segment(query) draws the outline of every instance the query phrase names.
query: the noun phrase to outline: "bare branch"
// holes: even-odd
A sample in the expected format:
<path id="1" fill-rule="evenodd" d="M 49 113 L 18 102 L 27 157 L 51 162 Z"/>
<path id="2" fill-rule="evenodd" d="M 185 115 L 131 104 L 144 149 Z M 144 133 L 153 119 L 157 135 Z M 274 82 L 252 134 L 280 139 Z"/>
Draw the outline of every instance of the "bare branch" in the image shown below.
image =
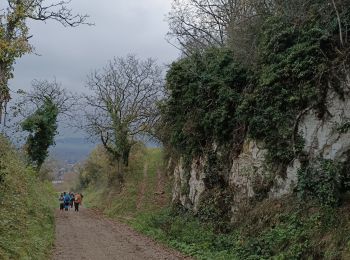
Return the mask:
<path id="1" fill-rule="evenodd" d="M 135 55 L 129 55 L 125 58 L 115 58 L 108 63 L 107 66 L 100 71 L 95 71 L 88 76 L 86 85 L 94 94 L 84 96 L 84 107 L 86 122 L 85 128 L 90 135 L 99 137 L 102 143 L 108 152 L 118 160 L 122 158 L 128 157 L 128 152 L 136 139 L 141 135 L 150 132 L 154 125 L 154 118 L 158 116 L 156 104 L 163 96 L 163 79 L 162 70 L 156 65 L 156 61 L 152 59 L 142 60 L 138 59 Z"/>
<path id="2" fill-rule="evenodd" d="M 28 34 L 29 29 L 27 25 L 28 19 L 43 21 L 53 20 L 58 22 L 67 27 L 75 27 L 83 24 L 92 25 L 88 20 L 89 16 L 85 14 L 75 14 L 69 7 L 71 0 L 59 0 L 55 1 L 37 0 L 7 0 L 7 8 L 0 10 L 0 44 L 1 48 L 0 53 L 0 125 L 2 121 L 2 114 L 6 109 L 6 105 L 10 99 L 10 90 L 8 86 L 8 80 L 13 77 L 13 66 L 16 60 L 25 54 L 34 51 L 28 41 L 32 36 Z"/>

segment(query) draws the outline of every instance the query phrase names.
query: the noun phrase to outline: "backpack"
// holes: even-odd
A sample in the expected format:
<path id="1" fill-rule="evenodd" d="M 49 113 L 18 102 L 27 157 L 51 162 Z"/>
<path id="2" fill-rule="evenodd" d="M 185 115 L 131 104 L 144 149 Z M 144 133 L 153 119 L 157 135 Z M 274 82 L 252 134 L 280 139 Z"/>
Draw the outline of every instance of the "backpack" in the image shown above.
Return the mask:
<path id="1" fill-rule="evenodd" d="M 75 202 L 77 203 L 81 203 L 81 197 L 78 193 L 76 196 L 75 194 Z"/>
<path id="2" fill-rule="evenodd" d="M 70 197 L 67 193 L 64 197 L 64 202 L 68 203 L 69 201 L 70 203 Z"/>

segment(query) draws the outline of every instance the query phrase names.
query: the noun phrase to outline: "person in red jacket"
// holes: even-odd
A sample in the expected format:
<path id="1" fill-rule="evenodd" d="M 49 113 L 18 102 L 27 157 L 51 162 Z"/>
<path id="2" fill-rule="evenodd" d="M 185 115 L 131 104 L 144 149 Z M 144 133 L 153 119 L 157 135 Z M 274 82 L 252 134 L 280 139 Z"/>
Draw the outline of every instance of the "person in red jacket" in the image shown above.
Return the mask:
<path id="1" fill-rule="evenodd" d="M 80 193 L 76 193 L 78 194 L 75 194 L 74 198 L 76 199 L 74 201 L 75 211 L 79 211 L 79 206 L 82 202 L 82 195 Z"/>

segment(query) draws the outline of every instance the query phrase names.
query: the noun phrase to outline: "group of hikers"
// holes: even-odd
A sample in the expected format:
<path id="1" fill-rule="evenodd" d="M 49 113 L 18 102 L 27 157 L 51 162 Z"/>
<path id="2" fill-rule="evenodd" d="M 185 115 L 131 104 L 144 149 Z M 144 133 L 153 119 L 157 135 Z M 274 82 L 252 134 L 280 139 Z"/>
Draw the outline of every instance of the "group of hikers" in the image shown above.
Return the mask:
<path id="1" fill-rule="evenodd" d="M 75 194 L 72 192 L 66 193 L 68 192 L 65 192 L 61 193 L 59 198 L 60 206 L 60 210 L 63 211 L 63 210 L 67 211 L 74 206 L 75 211 L 79 211 L 79 206 L 82 202 L 83 195 L 81 193 L 77 193 Z"/>

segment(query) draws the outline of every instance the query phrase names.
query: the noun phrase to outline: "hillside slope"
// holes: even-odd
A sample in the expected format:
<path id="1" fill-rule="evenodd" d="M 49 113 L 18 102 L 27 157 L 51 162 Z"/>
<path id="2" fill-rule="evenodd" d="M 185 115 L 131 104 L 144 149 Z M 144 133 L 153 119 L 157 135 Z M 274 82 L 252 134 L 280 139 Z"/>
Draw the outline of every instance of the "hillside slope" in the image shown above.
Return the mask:
<path id="1" fill-rule="evenodd" d="M 162 149 L 158 148 L 147 148 L 143 145 L 139 145 L 133 149 L 131 153 L 129 167 L 125 170 L 124 182 L 121 186 L 117 184 L 110 184 L 108 180 L 108 176 L 113 169 L 110 168 L 108 157 L 104 150 L 100 147 L 93 151 L 89 158 L 80 172 L 80 185 L 82 185 L 84 197 L 84 204 L 89 207 L 101 209 L 107 215 L 127 222 L 131 221 L 137 216 L 150 212 L 156 211 L 164 207 L 170 203 L 171 192 L 170 189 L 170 181 L 164 170 Z"/>
<path id="2" fill-rule="evenodd" d="M 53 243 L 54 225 L 53 212 L 52 208 L 53 202 L 53 194 L 50 184 L 41 183 L 35 175 L 35 172 L 27 167 L 15 151 L 4 137 L 0 136 L 0 203 L 1 207 L 0 214 L 0 259 L 47 259 L 47 255 Z"/>

